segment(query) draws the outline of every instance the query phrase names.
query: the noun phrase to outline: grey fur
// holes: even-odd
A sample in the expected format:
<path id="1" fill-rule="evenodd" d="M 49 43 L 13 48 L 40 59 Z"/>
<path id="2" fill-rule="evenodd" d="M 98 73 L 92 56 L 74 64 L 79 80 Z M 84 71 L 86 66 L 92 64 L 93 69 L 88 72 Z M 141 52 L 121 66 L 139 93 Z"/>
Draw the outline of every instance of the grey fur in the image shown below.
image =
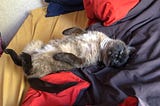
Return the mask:
<path id="1" fill-rule="evenodd" d="M 108 36 L 101 32 L 95 31 L 88 31 L 82 30 L 79 28 L 74 27 L 66 30 L 63 33 L 67 35 L 64 38 L 51 40 L 46 44 L 45 45 L 42 41 L 36 40 L 38 41 L 33 41 L 26 46 L 23 51 L 25 53 L 29 54 L 31 57 L 32 67 L 29 71 L 28 77 L 31 78 L 39 78 L 51 73 L 59 72 L 60 71 L 69 70 L 73 68 L 80 68 L 88 66 L 95 64 L 99 61 L 101 61 L 107 66 L 111 66 L 118 67 L 124 65 L 127 61 L 129 57 L 129 53 L 133 50 L 127 46 L 123 41 L 110 39 Z"/>

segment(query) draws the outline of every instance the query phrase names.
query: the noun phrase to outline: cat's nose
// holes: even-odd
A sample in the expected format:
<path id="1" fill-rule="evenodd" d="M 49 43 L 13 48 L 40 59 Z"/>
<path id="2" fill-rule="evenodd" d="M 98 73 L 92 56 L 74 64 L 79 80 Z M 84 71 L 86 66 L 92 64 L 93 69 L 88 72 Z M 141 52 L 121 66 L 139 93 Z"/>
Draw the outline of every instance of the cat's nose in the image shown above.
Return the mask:
<path id="1" fill-rule="evenodd" d="M 109 65 L 112 67 L 119 67 L 119 61 L 117 60 L 113 60 L 115 61 L 111 61 Z"/>

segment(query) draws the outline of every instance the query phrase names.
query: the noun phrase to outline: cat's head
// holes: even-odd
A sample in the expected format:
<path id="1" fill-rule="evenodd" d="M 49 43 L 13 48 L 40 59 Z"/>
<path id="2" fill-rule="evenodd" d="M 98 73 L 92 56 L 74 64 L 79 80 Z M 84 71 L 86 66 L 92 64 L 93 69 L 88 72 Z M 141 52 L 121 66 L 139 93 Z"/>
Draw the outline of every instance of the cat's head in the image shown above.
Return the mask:
<path id="1" fill-rule="evenodd" d="M 105 44 L 102 50 L 102 52 L 101 57 L 103 62 L 106 66 L 117 67 L 124 66 L 122 65 L 126 64 L 129 58 L 130 54 L 132 54 L 135 50 L 135 48 L 134 47 L 130 47 L 126 45 L 123 41 L 119 40 L 111 40 L 113 41 L 109 41 L 106 45 Z"/>

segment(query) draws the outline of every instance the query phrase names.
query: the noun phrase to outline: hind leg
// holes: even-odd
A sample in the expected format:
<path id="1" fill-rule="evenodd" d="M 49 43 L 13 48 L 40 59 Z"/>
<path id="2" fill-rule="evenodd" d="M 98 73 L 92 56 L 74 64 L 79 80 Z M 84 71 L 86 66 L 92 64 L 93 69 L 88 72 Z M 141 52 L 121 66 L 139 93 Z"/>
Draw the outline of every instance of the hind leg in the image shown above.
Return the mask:
<path id="1" fill-rule="evenodd" d="M 12 49 L 5 49 L 4 51 L 5 53 L 10 55 L 13 61 L 16 65 L 24 67 L 23 68 L 25 73 L 28 75 L 31 68 L 32 68 L 32 64 L 31 57 L 29 54 L 25 53 L 23 53 L 19 55 Z"/>
<path id="2" fill-rule="evenodd" d="M 5 49 L 4 51 L 5 53 L 10 55 L 14 63 L 19 66 L 22 66 L 22 61 L 20 56 L 12 49 Z"/>

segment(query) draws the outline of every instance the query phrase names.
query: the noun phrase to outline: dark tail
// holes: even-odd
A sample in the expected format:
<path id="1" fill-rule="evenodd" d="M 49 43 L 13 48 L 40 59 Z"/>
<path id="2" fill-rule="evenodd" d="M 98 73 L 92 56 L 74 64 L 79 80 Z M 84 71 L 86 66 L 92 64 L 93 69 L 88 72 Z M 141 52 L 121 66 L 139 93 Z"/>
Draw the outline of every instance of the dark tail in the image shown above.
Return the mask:
<path id="1" fill-rule="evenodd" d="M 58 93 L 64 90 L 77 84 L 77 82 L 70 82 L 63 84 L 55 84 L 44 81 L 38 78 L 29 78 L 28 81 L 31 87 L 34 89 L 47 92 L 52 93 Z"/>

